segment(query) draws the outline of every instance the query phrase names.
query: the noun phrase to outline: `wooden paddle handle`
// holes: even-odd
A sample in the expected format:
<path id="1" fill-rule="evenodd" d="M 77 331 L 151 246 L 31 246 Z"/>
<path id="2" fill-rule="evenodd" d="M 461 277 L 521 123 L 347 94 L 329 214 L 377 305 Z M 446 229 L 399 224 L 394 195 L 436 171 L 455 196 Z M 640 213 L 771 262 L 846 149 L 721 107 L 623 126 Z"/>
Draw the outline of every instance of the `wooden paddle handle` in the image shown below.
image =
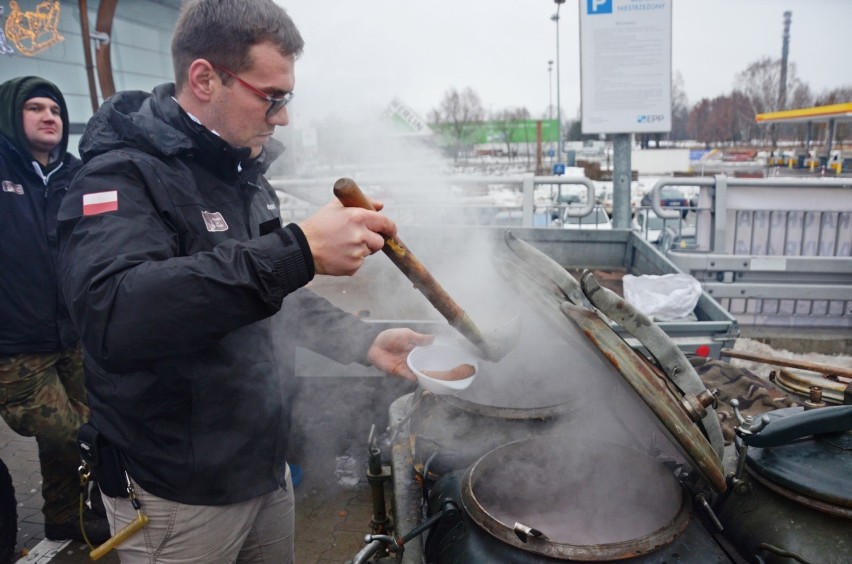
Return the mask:
<path id="1" fill-rule="evenodd" d="M 801 369 L 827 375 L 841 376 L 847 378 L 852 378 L 852 370 L 843 367 L 828 365 L 802 360 L 771 357 L 758 354 L 735 350 L 724 347 L 721 351 L 721 356 L 725 356 L 779 366 L 783 366 Z"/>
<path id="2" fill-rule="evenodd" d="M 376 211 L 371 202 L 361 190 L 354 180 L 347 178 L 340 178 L 334 183 L 333 191 L 338 200 L 346 207 L 356 207 L 366 209 L 372 211 Z"/>
<path id="3" fill-rule="evenodd" d="M 445 318 L 450 324 L 476 345 L 482 345 L 483 341 L 481 333 L 464 311 L 449 295 L 419 260 L 397 236 L 385 237 L 385 244 L 382 250 L 413 284 Z M 351 178 L 341 178 L 334 183 L 333 192 L 338 199 L 345 207 L 358 207 L 375 212 L 375 207 Z"/>

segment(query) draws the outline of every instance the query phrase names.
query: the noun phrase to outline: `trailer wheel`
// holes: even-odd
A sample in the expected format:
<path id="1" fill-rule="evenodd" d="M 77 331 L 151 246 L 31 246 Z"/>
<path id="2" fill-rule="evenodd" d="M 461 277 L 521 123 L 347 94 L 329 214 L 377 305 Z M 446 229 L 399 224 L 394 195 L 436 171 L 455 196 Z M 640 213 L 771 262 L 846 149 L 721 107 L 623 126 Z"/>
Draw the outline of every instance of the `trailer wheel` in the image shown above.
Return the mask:
<path id="1" fill-rule="evenodd" d="M 16 503 L 13 484 L 8 469 L 0 458 L 0 564 L 9 564 L 13 561 L 13 557 L 16 544 L 17 528 L 17 522 Z"/>

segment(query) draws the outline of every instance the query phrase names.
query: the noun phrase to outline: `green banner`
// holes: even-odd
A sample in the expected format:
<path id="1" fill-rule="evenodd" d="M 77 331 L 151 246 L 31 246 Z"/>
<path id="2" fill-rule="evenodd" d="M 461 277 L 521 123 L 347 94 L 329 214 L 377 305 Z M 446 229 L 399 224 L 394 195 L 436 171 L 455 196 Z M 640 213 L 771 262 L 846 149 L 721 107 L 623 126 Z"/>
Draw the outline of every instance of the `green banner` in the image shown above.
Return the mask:
<path id="1" fill-rule="evenodd" d="M 488 121 L 470 124 L 465 129 L 464 141 L 474 144 L 505 143 L 508 135 L 510 143 L 536 143 L 537 125 L 540 121 L 542 130 L 542 142 L 547 143 L 556 142 L 558 135 L 558 120 L 554 120 L 518 120 L 509 122 Z M 447 124 L 430 124 L 433 130 L 442 132 L 445 136 L 450 137 L 454 136 L 453 129 Z"/>

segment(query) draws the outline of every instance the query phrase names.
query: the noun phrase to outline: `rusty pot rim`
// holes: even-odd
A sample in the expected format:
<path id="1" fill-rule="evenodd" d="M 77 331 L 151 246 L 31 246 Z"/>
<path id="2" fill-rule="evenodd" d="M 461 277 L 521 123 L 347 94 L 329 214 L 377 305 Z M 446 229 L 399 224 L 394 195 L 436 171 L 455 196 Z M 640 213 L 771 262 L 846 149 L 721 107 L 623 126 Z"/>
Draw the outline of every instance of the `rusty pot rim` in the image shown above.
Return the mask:
<path id="1" fill-rule="evenodd" d="M 560 404 L 527 408 L 495 406 L 466 400 L 454 395 L 437 395 L 438 401 L 445 402 L 456 408 L 473 414 L 504 419 L 515 420 L 545 419 L 569 412 L 574 401 L 567 401 Z"/>
<path id="2" fill-rule="evenodd" d="M 487 533 L 500 541 L 526 552 L 530 552 L 553 558 L 583 561 L 608 561 L 626 559 L 653 552 L 672 543 L 683 534 L 689 523 L 692 510 L 690 498 L 681 491 L 680 506 L 670 521 L 658 529 L 646 535 L 630 540 L 599 544 L 574 544 L 532 537 L 523 542 L 515 533 L 513 527 L 508 526 L 489 513 L 479 502 L 473 489 L 473 480 L 479 466 L 500 450 L 516 448 L 520 444 L 568 439 L 590 442 L 607 442 L 574 436 L 557 435 L 524 439 L 504 444 L 483 455 L 465 471 L 461 483 L 461 501 L 464 509 L 473 521 Z"/>

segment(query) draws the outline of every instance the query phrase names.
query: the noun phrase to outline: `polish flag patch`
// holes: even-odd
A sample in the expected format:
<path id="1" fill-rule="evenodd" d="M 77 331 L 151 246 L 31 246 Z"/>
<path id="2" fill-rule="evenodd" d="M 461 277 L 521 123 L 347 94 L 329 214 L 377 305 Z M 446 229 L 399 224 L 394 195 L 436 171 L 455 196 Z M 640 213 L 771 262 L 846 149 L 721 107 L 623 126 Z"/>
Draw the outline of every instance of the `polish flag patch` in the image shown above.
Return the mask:
<path id="1" fill-rule="evenodd" d="M 88 216 L 95 215 L 107 212 L 118 211 L 118 205 L 117 191 L 109 191 L 105 192 L 92 193 L 83 195 L 83 215 Z"/>

